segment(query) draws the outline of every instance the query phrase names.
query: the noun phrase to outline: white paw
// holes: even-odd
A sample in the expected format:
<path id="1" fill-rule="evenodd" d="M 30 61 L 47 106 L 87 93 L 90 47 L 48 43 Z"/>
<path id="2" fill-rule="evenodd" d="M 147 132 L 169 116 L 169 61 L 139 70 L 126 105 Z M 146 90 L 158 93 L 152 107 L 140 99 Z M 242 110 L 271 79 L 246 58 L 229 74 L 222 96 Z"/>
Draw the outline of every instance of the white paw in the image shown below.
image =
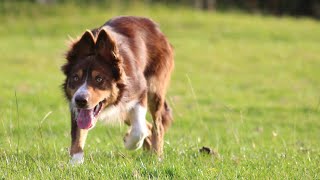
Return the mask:
<path id="1" fill-rule="evenodd" d="M 148 135 L 148 131 L 145 129 L 141 129 L 137 128 L 139 129 L 132 129 L 124 138 L 124 145 L 126 149 L 131 150 L 136 150 L 142 147 L 144 140 Z"/>
<path id="2" fill-rule="evenodd" d="M 77 153 L 73 155 L 70 161 L 70 164 L 73 166 L 79 165 L 83 163 L 84 161 L 84 153 L 82 152 L 78 153 Z"/>

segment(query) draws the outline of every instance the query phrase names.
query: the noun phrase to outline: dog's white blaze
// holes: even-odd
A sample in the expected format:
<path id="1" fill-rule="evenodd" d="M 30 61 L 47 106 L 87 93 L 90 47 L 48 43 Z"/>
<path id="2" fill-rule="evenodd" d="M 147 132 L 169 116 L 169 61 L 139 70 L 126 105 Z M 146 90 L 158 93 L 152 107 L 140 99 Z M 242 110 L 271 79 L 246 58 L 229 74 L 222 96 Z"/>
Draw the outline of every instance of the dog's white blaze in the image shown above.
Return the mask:
<path id="1" fill-rule="evenodd" d="M 75 165 L 82 164 L 84 161 L 84 153 L 83 152 L 79 152 L 79 153 L 74 154 L 71 159 L 70 162 L 71 165 Z"/>
<path id="2" fill-rule="evenodd" d="M 127 149 L 132 150 L 136 150 L 140 148 L 143 144 L 144 139 L 149 135 L 148 132 L 148 128 L 146 124 L 146 117 L 147 109 L 139 104 L 136 105 L 136 106 L 132 108 L 133 109 L 129 112 L 129 116 L 128 117 L 131 123 L 131 127 L 128 134 L 124 139 L 124 144 Z"/>
<path id="3" fill-rule="evenodd" d="M 75 107 L 75 97 L 79 95 L 87 95 L 89 94 L 87 86 L 87 80 L 85 80 L 85 81 L 77 90 L 73 96 L 72 99 L 73 106 Z"/>

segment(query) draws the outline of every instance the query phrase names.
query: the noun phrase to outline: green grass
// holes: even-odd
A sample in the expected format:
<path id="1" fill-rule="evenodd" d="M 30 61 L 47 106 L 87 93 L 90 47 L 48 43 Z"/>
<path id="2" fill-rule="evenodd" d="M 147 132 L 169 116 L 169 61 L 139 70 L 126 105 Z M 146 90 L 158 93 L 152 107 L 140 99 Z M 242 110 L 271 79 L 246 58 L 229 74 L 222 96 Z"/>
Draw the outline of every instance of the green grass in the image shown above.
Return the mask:
<path id="1" fill-rule="evenodd" d="M 119 5 L 79 6 L 72 4 L 48 6 L 31 4 L 14 4 L 2 3 L 0 7 L 0 68 L 0 178 L 5 179 L 99 179 L 125 179 L 130 178 L 157 179 L 236 179 L 320 179 L 320 132 L 320 23 L 310 19 L 298 19 L 286 17 L 279 18 L 257 15 L 252 16 L 237 12 L 225 13 L 220 12 L 208 13 L 179 8 L 158 6 L 151 7 L 139 4 L 125 7 Z M 122 139 L 127 127 L 118 125 L 106 127 L 100 124 L 90 132 L 85 149 L 85 163 L 78 167 L 72 167 L 68 164 L 69 158 L 67 149 L 70 142 L 69 130 L 70 124 L 68 106 L 60 89 L 60 85 L 64 79 L 59 67 L 65 62 L 63 55 L 67 48 L 66 42 L 68 36 L 77 37 L 87 29 L 99 26 L 115 15 L 137 15 L 150 17 L 160 24 L 162 29 L 175 47 L 175 62 L 176 66 L 167 97 L 174 111 L 175 120 L 173 125 L 166 136 L 164 161 L 158 161 L 156 157 L 140 150 L 135 152 L 124 150 Z M 208 146 L 215 150 L 215 155 L 200 154 L 198 150 L 203 146 Z"/>

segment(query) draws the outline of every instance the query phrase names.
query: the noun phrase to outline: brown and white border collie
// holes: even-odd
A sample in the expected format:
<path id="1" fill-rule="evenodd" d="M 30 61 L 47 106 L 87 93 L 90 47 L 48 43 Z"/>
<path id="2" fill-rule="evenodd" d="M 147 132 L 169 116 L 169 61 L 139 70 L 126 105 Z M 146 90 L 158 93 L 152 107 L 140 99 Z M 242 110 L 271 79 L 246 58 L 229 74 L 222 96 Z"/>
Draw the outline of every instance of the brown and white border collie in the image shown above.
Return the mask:
<path id="1" fill-rule="evenodd" d="M 71 137 L 72 141 L 70 150 L 71 160 L 71 164 L 78 164 L 83 162 L 83 150 L 88 131 L 94 127 L 98 119 L 105 120 L 115 119 L 124 122 L 130 126 L 129 130 L 124 137 L 124 145 L 127 149 L 134 150 L 141 148 L 142 146 L 146 149 L 154 151 L 160 156 L 163 152 L 163 140 L 165 131 L 170 125 L 172 121 L 171 111 L 165 100 L 166 91 L 174 65 L 173 53 L 173 49 L 167 39 L 156 24 L 151 20 L 146 18 L 126 16 L 113 18 L 100 27 L 92 30 L 87 30 L 78 41 L 73 42 L 66 55 L 67 63 L 62 66 L 62 70 L 66 77 L 63 88 L 70 105 L 71 121 Z M 149 123 L 145 120 L 148 107 L 153 119 L 153 124 Z"/>

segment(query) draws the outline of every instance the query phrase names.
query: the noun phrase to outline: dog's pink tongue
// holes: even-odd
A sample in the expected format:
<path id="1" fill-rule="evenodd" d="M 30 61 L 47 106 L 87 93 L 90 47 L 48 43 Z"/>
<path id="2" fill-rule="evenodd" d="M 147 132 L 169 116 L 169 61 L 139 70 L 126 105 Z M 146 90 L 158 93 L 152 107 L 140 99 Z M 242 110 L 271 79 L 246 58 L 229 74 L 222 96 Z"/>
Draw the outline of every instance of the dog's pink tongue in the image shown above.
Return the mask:
<path id="1" fill-rule="evenodd" d="M 93 118 L 94 118 L 93 114 L 93 110 L 87 109 L 80 109 L 80 111 L 77 118 L 77 123 L 79 128 L 82 129 L 88 129 L 92 126 Z"/>

